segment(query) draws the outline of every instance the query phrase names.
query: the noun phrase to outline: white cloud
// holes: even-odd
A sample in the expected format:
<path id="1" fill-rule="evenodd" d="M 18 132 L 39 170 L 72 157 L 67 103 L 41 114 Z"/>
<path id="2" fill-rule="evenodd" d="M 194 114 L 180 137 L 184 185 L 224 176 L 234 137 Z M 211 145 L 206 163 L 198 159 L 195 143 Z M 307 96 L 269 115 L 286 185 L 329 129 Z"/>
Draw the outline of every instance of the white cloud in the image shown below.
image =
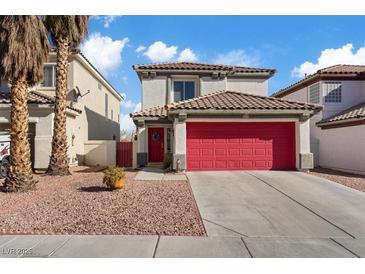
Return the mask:
<path id="1" fill-rule="evenodd" d="M 110 15 L 108 16 L 93 16 L 90 18 L 97 20 L 102 21 L 103 25 L 105 28 L 109 28 L 110 24 L 114 22 L 117 18 L 117 17 L 121 17 L 120 16 Z"/>
<path id="2" fill-rule="evenodd" d="M 247 54 L 245 50 L 241 49 L 237 50 L 233 50 L 226 53 L 220 54 L 213 60 L 213 63 L 220 64 L 230 65 L 243 66 L 257 66 L 259 63 L 258 57 L 254 54 L 250 55 Z"/>
<path id="3" fill-rule="evenodd" d="M 135 107 L 135 103 L 130 100 L 127 100 L 123 102 L 122 105 L 127 109 L 131 109 Z"/>
<path id="4" fill-rule="evenodd" d="M 351 43 L 349 43 L 339 48 L 335 48 L 337 49 L 332 48 L 326 49 L 322 51 L 316 63 L 314 63 L 307 61 L 302 64 L 298 67 L 294 67 L 292 71 L 292 77 L 303 77 L 307 74 L 311 74 L 316 72 L 318 70 L 330 66 L 340 64 L 365 65 L 365 45 L 356 51 Z"/>
<path id="5" fill-rule="evenodd" d="M 120 127 L 122 130 L 126 130 L 129 133 L 135 131 L 135 126 L 132 119 L 129 115 L 130 114 L 125 114 L 121 113 L 120 123 Z M 141 102 L 135 103 L 134 103 L 130 100 L 129 100 L 125 102 L 127 104 L 129 109 L 133 109 L 133 112 L 136 112 L 141 110 Z M 125 107 L 127 108 L 126 105 Z M 134 106 L 134 110 L 133 108 Z"/>
<path id="6" fill-rule="evenodd" d="M 129 115 L 130 114 L 121 114 L 120 119 L 120 127 L 122 130 L 126 130 L 127 132 L 131 132 L 135 131 L 135 123 L 134 125 L 133 121 Z"/>
<path id="7" fill-rule="evenodd" d="M 94 65 L 100 70 L 104 73 L 117 69 L 122 62 L 122 56 L 121 56 L 123 49 L 129 41 L 128 37 L 121 40 L 114 40 L 107 36 L 103 36 L 99 33 L 92 33 L 88 38 L 81 46 L 81 50 L 90 61 Z"/>
<path id="8" fill-rule="evenodd" d="M 136 52 L 139 53 L 146 50 L 146 47 L 141 45 L 137 47 Z"/>
<path id="9" fill-rule="evenodd" d="M 153 62 L 164 62 L 169 61 L 173 59 L 177 53 L 177 46 L 169 46 L 169 47 L 164 43 L 161 41 L 156 41 L 148 47 L 147 51 L 143 53 L 146 56 Z"/>
<path id="10" fill-rule="evenodd" d="M 134 112 L 137 112 L 141 110 L 141 102 L 140 102 L 136 104 L 134 110 Z"/>
<path id="11" fill-rule="evenodd" d="M 104 16 L 104 21 L 103 19 L 104 25 L 104 27 L 107 28 L 109 27 L 111 23 L 115 21 L 118 16 Z"/>
<path id="12" fill-rule="evenodd" d="M 198 58 L 194 52 L 189 48 L 185 48 L 184 50 L 180 52 L 179 56 L 178 61 L 195 62 L 199 59 Z"/>

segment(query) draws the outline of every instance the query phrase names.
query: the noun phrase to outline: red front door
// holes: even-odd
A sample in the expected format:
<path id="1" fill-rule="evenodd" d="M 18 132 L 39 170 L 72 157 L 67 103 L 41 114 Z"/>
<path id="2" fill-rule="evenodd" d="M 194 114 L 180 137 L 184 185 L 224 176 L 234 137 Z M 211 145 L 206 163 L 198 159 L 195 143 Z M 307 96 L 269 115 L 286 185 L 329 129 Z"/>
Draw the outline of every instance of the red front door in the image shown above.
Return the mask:
<path id="1" fill-rule="evenodd" d="M 164 146 L 164 129 L 162 128 L 149 128 L 148 131 L 148 140 L 149 162 L 163 162 Z"/>

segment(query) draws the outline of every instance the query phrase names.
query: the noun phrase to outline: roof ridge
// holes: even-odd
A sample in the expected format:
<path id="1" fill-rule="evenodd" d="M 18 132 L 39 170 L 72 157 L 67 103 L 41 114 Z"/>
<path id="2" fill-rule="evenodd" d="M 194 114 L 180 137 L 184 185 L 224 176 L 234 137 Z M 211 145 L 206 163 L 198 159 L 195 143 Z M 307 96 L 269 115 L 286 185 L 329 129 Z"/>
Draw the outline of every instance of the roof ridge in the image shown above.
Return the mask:
<path id="1" fill-rule="evenodd" d="M 342 64 L 336 64 L 334 65 L 322 68 L 317 70 L 316 73 L 318 73 L 323 70 L 332 68 L 344 65 Z"/>
<path id="2" fill-rule="evenodd" d="M 193 65 L 212 66 L 216 66 L 228 68 L 233 70 L 234 69 L 236 68 L 241 69 L 247 69 L 266 70 L 276 70 L 272 68 L 261 68 L 257 67 L 241 66 L 226 64 L 211 63 L 193 62 L 180 61 L 176 61 L 174 62 L 159 62 L 153 63 L 135 64 L 131 67 L 134 68 L 142 66 L 157 66 L 164 65 L 183 64 Z"/>

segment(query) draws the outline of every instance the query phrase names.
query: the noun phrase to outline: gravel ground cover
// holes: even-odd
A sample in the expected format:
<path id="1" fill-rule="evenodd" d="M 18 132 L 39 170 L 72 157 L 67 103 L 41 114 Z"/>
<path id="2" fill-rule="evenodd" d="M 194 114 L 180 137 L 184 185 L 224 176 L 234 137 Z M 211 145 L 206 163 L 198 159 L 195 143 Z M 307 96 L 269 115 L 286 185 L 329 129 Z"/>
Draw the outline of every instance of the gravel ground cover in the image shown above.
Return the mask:
<path id="1" fill-rule="evenodd" d="M 127 182 L 123 189 L 116 191 L 111 191 L 102 184 L 102 171 L 93 169 L 77 167 L 72 169 L 72 175 L 64 177 L 51 177 L 43 175 L 36 175 L 39 180 L 37 190 L 24 193 L 0 193 L 0 234 L 90 234 L 179 235 L 205 236 L 206 234 L 189 185 L 186 181 L 134 181 L 135 172 L 127 172 Z"/>
<path id="2" fill-rule="evenodd" d="M 321 168 L 314 168 L 310 173 L 310 174 L 327 179 L 332 181 L 355 189 L 360 191 L 365 192 L 365 176 L 364 176 L 337 171 L 329 169 Z"/>

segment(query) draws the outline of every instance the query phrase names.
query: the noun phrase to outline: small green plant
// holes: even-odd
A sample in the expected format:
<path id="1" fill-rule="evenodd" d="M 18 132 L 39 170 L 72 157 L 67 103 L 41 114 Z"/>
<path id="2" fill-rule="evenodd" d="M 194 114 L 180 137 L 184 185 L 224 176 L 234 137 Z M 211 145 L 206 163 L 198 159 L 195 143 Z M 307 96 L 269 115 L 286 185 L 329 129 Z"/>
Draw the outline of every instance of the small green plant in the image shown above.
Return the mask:
<path id="1" fill-rule="evenodd" d="M 123 168 L 122 168 L 115 166 L 111 166 L 104 170 L 104 172 L 103 183 L 112 188 L 115 188 L 117 182 L 125 178 L 126 174 Z"/>

